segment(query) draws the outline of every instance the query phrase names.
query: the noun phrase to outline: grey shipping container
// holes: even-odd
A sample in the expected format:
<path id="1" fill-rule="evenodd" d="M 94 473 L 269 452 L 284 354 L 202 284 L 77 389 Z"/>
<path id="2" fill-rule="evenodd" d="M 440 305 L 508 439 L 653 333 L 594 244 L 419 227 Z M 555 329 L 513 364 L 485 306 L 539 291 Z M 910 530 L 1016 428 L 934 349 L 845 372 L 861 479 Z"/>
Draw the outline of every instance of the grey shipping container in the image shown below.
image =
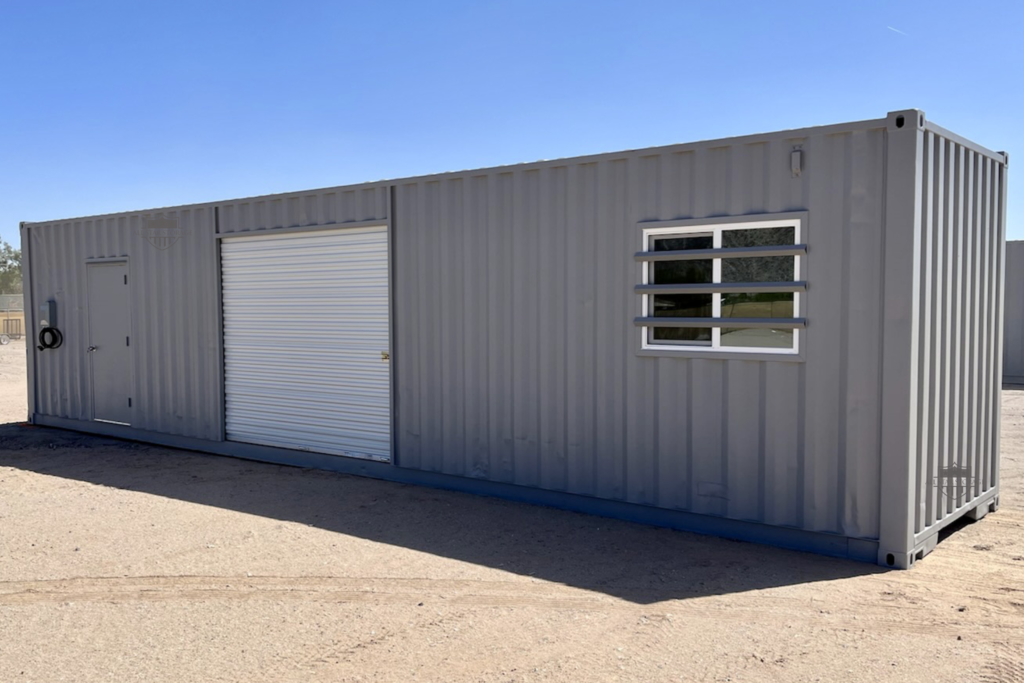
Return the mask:
<path id="1" fill-rule="evenodd" d="M 1024 384 L 1024 241 L 1011 241 L 1006 243 L 1006 257 L 1003 365 L 1003 381 L 1015 384 Z"/>
<path id="2" fill-rule="evenodd" d="M 712 141 L 162 209 L 23 224 L 27 312 L 47 344 L 28 345 L 29 417 L 33 423 L 241 457 L 450 488 L 908 568 L 936 545 L 939 530 L 965 514 L 977 519 L 998 506 L 1006 154 L 991 152 L 905 109 L 874 120 Z"/>

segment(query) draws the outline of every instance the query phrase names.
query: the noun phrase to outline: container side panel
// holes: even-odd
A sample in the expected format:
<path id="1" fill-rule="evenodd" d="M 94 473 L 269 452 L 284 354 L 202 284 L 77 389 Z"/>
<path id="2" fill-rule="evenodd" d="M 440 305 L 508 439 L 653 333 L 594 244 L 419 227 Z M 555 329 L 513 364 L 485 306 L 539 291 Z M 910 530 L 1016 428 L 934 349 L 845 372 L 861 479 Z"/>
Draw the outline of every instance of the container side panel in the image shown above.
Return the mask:
<path id="1" fill-rule="evenodd" d="M 220 204 L 219 233 L 225 234 L 281 228 L 312 227 L 365 221 L 386 220 L 388 216 L 389 191 L 387 184 L 372 187 L 347 189 L 343 188 L 333 188 L 308 192 L 299 192 L 282 195 L 229 201 Z"/>
<path id="2" fill-rule="evenodd" d="M 23 303 L 23 332 L 26 336 L 26 371 L 27 399 L 26 406 L 27 410 L 26 419 L 32 421 L 37 410 L 37 400 L 36 383 L 37 379 L 36 366 L 38 359 L 36 355 L 37 351 L 34 341 L 35 336 L 38 332 L 36 326 L 36 303 L 33 299 L 33 272 L 31 264 L 32 258 L 31 252 L 32 246 L 31 229 L 23 224 L 20 229 L 22 252 Z"/>
<path id="3" fill-rule="evenodd" d="M 882 150 L 867 132 L 856 132 L 850 135 L 846 193 L 848 197 L 842 251 L 846 256 L 842 273 L 843 290 L 842 379 L 845 385 L 840 424 L 840 451 L 843 455 L 841 462 L 839 495 L 843 500 L 841 526 L 851 536 L 871 535 L 878 528 L 880 463 L 877 455 L 881 447 L 878 393 L 882 359 L 880 346 L 870 335 L 877 334 L 882 325 L 883 281 L 883 235 L 877 217 L 883 212 L 884 177 L 875 171 L 884 164 Z"/>
<path id="4" fill-rule="evenodd" d="M 219 436 L 219 349 L 217 321 L 217 290 L 212 207 L 197 207 L 145 214 L 112 216 L 36 225 L 29 233 L 33 256 L 32 296 L 36 303 L 54 299 L 58 308 L 58 326 L 65 335 L 62 347 L 37 354 L 38 395 L 37 411 L 43 415 L 81 420 L 92 420 L 92 381 L 87 348 L 89 316 L 85 265 L 89 260 L 123 258 L 129 262 L 131 337 L 125 341 L 132 349 L 133 366 L 124 370 L 132 374 L 132 427 L 163 433 L 211 439 Z M 171 221 L 175 238 L 166 240 L 152 230 L 153 220 Z"/>
<path id="5" fill-rule="evenodd" d="M 564 296 L 556 305 L 538 307 L 538 382 L 539 388 L 538 417 L 541 488 L 564 491 L 568 489 L 567 448 L 567 369 L 570 356 L 567 345 L 566 312 L 566 300 Z M 566 262 L 569 239 L 567 230 L 559 230 L 552 238 L 550 244 L 546 244 L 542 234 L 538 234 L 535 244 L 537 255 L 539 296 L 542 301 L 552 291 L 566 292 Z M 568 196 L 567 191 L 567 170 L 564 166 L 543 169 L 540 184 L 542 216 L 548 216 L 563 225 L 567 225 Z M 486 396 L 480 396 L 481 403 L 486 401 Z"/>
<path id="6" fill-rule="evenodd" d="M 988 463 L 990 470 L 987 480 L 992 488 L 998 489 L 1000 473 L 1001 434 L 999 418 L 1001 414 L 1001 401 L 1002 397 L 1001 386 L 998 380 L 1002 375 L 1003 318 L 1005 285 L 1005 244 L 1007 193 L 1007 164 L 997 162 L 997 199 L 996 218 L 993 228 L 998 237 L 995 283 L 996 290 L 995 321 L 993 327 L 994 347 L 992 355 L 994 368 L 992 374 L 995 379 L 991 393 L 994 404 L 993 409 L 995 425 L 991 432 L 991 456 Z"/>
<path id="7" fill-rule="evenodd" d="M 461 251 L 462 275 L 461 304 L 464 318 L 461 332 L 464 342 L 461 356 L 457 360 L 461 363 L 465 387 L 464 398 L 465 421 L 464 426 L 465 451 L 463 464 L 465 476 L 486 478 L 489 471 L 488 417 L 487 410 L 487 353 L 483 350 L 488 347 L 487 302 L 488 291 L 483 285 L 487 279 L 487 260 L 479 257 L 488 251 L 487 176 L 476 176 L 467 179 L 463 205 L 463 247 Z"/>
<path id="8" fill-rule="evenodd" d="M 662 460 L 659 456 L 659 441 L 658 404 L 661 388 L 657 362 L 639 365 L 637 373 L 631 373 L 623 366 L 621 375 L 624 395 L 625 423 L 623 442 L 627 499 L 649 505 L 659 505 Z M 657 156 L 629 159 L 618 168 L 624 176 L 623 185 L 627 197 L 643 197 L 646 192 L 646 199 L 638 199 L 640 206 L 660 207 L 659 195 L 662 185 L 662 158 Z M 623 320 L 629 320 L 638 314 L 640 303 L 635 295 L 626 288 L 617 292 L 615 315 Z M 636 234 L 613 229 L 611 233 L 615 238 L 612 250 L 627 254 L 637 248 Z M 618 346 L 627 354 L 633 351 L 637 333 L 628 323 L 621 326 L 616 339 Z M 632 219 L 628 201 L 620 203 L 618 221 L 628 221 Z M 636 264 L 629 264 L 627 255 L 625 263 L 616 262 L 616 268 L 625 272 L 636 271 Z"/>
<path id="9" fill-rule="evenodd" d="M 511 292 L 511 313 L 513 322 L 508 350 L 512 357 L 513 374 L 511 379 L 513 448 L 511 454 L 514 483 L 538 487 L 540 480 L 539 432 L 540 378 L 538 374 L 539 340 L 539 262 L 536 251 L 539 236 L 540 190 L 540 170 L 532 170 L 512 177 L 510 231 L 515 237 L 511 243 L 514 271 Z"/>
<path id="10" fill-rule="evenodd" d="M 940 524 L 976 506 L 978 498 L 991 492 L 997 483 L 993 474 L 998 468 L 1000 326 L 1001 314 L 1003 235 L 1002 183 L 1006 169 L 1002 162 L 931 129 L 924 134 L 920 235 L 918 260 L 920 284 L 916 309 L 921 333 L 916 351 L 918 378 L 915 399 L 917 405 L 916 450 L 911 456 L 916 465 L 914 520 L 915 540 L 919 542 Z M 1007 335 L 1017 324 L 1007 315 Z"/>
<path id="11" fill-rule="evenodd" d="M 584 494 L 595 492 L 596 470 L 592 437 L 595 424 L 594 400 L 596 375 L 595 352 L 594 284 L 596 255 L 594 233 L 597 211 L 597 164 L 577 164 L 567 168 L 569 181 L 568 192 L 569 199 L 567 232 L 569 237 L 565 264 L 566 278 L 565 300 L 567 348 L 570 354 L 567 363 L 567 475 L 569 492 Z M 495 355 L 502 355 L 499 349 Z"/>
<path id="12" fill-rule="evenodd" d="M 843 244 L 847 217 L 848 153 L 849 135 L 831 135 L 820 141 L 823 168 L 811 174 L 811 193 L 818 199 L 812 220 L 814 250 L 808 255 L 805 278 L 810 283 L 805 313 L 810 322 L 806 334 L 808 363 L 813 369 L 806 378 L 806 409 L 805 432 L 807 457 L 804 470 L 803 527 L 821 531 L 836 531 L 839 519 L 838 490 L 841 459 L 845 457 L 844 444 L 840 439 L 841 407 L 845 402 L 845 378 L 842 373 L 848 343 L 843 340 L 844 261 Z"/>
<path id="13" fill-rule="evenodd" d="M 408 346 L 403 353 L 396 348 L 395 402 L 398 407 L 396 419 L 402 430 L 399 434 L 400 452 L 395 454 L 396 462 L 409 467 L 418 468 L 421 462 L 422 442 L 422 415 L 425 404 L 421 397 L 422 371 L 420 345 L 416 343 Z M 419 265 L 421 260 L 419 254 L 425 231 L 411 231 L 400 239 L 394 238 L 393 283 L 397 290 L 405 282 L 420 282 Z M 419 340 L 422 321 L 422 314 L 418 289 L 410 288 L 406 296 L 400 296 L 397 291 L 393 294 L 395 320 L 401 320 L 401 325 L 397 325 L 396 334 L 408 339 Z M 419 195 L 422 186 L 416 184 L 406 184 L 395 187 L 396 204 L 406 211 L 421 211 L 423 204 Z M 400 221 L 423 225 L 425 220 L 421 212 L 415 215 L 395 213 L 395 225 Z M 486 462 L 477 466 L 486 474 Z M 393 347 L 397 340 L 392 338 Z"/>
<path id="14" fill-rule="evenodd" d="M 442 237 L 446 230 L 440 230 L 441 207 L 444 200 L 442 182 L 435 181 L 423 184 L 423 210 L 424 222 L 433 228 L 429 231 L 424 231 L 424 237 L 437 233 L 439 238 L 425 240 L 420 245 L 421 255 L 434 265 L 421 271 L 418 313 L 421 317 L 420 344 L 425 361 L 421 367 L 424 377 L 420 394 L 424 413 L 421 417 L 421 437 L 424 451 L 436 454 L 439 459 L 433 460 L 430 468 L 439 471 L 443 470 L 445 457 L 443 439 L 444 417 L 447 408 L 443 401 L 445 388 L 444 361 L 441 337 L 445 326 L 436 323 L 445 310 L 442 300 L 442 281 L 445 274 L 441 267 L 440 254 L 443 248 L 452 248 Z M 447 320 L 446 325 L 455 325 L 455 320 Z"/>
<path id="15" fill-rule="evenodd" d="M 984 367 L 984 354 L 988 337 L 984 331 L 985 320 L 994 312 L 985 307 L 987 302 L 984 279 L 987 266 L 986 250 L 988 241 L 986 231 L 981 229 L 985 206 L 983 190 L 987 157 L 974 152 L 971 167 L 973 179 L 969 234 L 972 246 L 971 265 L 973 271 L 971 296 L 969 306 L 973 313 L 972 322 L 969 331 L 971 350 L 969 371 L 970 375 L 970 387 L 968 413 L 969 426 L 968 441 L 968 455 L 973 471 L 979 471 L 981 463 L 981 451 L 969 444 L 976 444 L 985 432 L 984 411 L 984 392 L 987 380 L 983 373 Z M 974 498 L 981 493 L 982 487 L 976 477 L 968 494 Z"/>
<path id="16" fill-rule="evenodd" d="M 1004 318 L 1003 377 L 1007 382 L 1024 383 L 1024 241 L 1012 241 L 1006 243 Z"/>
<path id="17" fill-rule="evenodd" d="M 762 414 L 764 407 L 764 397 L 761 385 L 764 363 L 745 361 L 730 361 L 726 363 L 727 369 L 727 390 L 729 399 L 727 405 L 726 428 L 724 434 L 726 471 L 724 477 L 729 495 L 727 516 L 735 518 L 761 521 L 764 515 L 761 497 L 763 493 L 761 484 L 764 480 L 764 438 Z"/>
<path id="18" fill-rule="evenodd" d="M 438 228 L 445 231 L 444 244 L 451 244 L 451 249 L 442 249 L 438 255 L 441 275 L 439 303 L 442 318 L 451 322 L 439 330 L 443 374 L 451 380 L 442 384 L 442 447 L 446 462 L 443 469 L 464 476 L 470 447 L 466 441 L 466 422 L 470 415 L 466 405 L 465 381 L 466 331 L 467 310 L 463 299 L 465 270 L 463 256 L 467 240 L 464 221 L 466 203 L 464 199 L 465 180 L 459 178 L 442 183 L 439 203 Z"/>
<path id="19" fill-rule="evenodd" d="M 662 507 L 871 538 L 878 536 L 880 344 L 884 128 L 774 136 L 733 145 L 717 143 L 613 155 L 600 159 L 466 174 L 458 178 L 404 183 L 396 187 L 395 280 L 398 465 Z M 640 333 L 632 323 L 642 305 L 634 290 L 643 270 L 632 255 L 643 247 L 639 222 L 772 213 L 805 210 L 803 278 L 810 283 L 800 302 L 809 323 L 801 338 L 804 361 L 666 358 L 640 354 Z M 791 153 L 801 150 L 801 172 L 793 173 Z"/>
<path id="20" fill-rule="evenodd" d="M 765 376 L 762 388 L 764 395 L 762 399 L 764 414 L 764 522 L 786 526 L 799 526 L 802 520 L 804 442 L 804 391 L 805 381 L 803 375 L 804 365 L 766 363 L 764 368 Z"/>

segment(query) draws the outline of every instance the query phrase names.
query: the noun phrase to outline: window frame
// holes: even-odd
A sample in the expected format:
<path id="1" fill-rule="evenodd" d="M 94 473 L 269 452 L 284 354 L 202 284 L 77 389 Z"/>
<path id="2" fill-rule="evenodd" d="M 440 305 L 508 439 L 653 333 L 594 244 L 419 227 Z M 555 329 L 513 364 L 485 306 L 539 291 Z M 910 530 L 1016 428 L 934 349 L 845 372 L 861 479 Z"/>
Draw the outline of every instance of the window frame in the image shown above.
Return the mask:
<path id="1" fill-rule="evenodd" d="M 793 348 L 749 347 L 721 346 L 721 326 L 712 326 L 712 343 L 659 343 L 651 341 L 653 325 L 645 325 L 638 319 L 640 342 L 638 353 L 642 355 L 783 360 L 802 360 L 806 343 L 803 314 L 806 308 L 806 291 L 802 291 L 802 277 L 806 271 L 806 214 L 802 212 L 753 217 L 746 219 L 735 217 L 715 219 L 647 222 L 639 223 L 641 245 L 636 257 L 639 262 L 639 282 L 641 286 L 649 286 L 655 261 L 643 260 L 644 255 L 654 252 L 652 241 L 676 236 L 685 237 L 710 234 L 712 238 L 712 249 L 721 250 L 723 231 L 786 227 L 794 227 L 794 242 L 776 246 L 798 249 L 794 255 L 793 292 Z M 642 319 L 652 318 L 651 305 L 655 292 L 639 291 L 639 313 Z M 727 284 L 722 282 L 722 258 L 730 258 L 712 253 L 707 258 L 712 261 L 712 285 Z M 722 292 L 712 291 L 712 319 L 721 319 Z"/>

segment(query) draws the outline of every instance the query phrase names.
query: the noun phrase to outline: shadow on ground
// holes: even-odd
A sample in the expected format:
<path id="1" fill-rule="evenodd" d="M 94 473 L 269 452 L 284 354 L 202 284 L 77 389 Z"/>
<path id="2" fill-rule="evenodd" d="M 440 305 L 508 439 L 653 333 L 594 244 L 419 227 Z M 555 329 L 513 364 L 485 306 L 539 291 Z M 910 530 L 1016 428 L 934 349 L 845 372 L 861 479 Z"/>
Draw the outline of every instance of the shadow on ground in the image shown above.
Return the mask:
<path id="1" fill-rule="evenodd" d="M 833 580 L 886 571 L 872 565 L 664 529 L 508 501 L 315 470 L 301 469 L 201 454 L 22 424 L 0 424 L 0 466 L 130 490 L 301 524 L 607 594 L 639 604 Z"/>

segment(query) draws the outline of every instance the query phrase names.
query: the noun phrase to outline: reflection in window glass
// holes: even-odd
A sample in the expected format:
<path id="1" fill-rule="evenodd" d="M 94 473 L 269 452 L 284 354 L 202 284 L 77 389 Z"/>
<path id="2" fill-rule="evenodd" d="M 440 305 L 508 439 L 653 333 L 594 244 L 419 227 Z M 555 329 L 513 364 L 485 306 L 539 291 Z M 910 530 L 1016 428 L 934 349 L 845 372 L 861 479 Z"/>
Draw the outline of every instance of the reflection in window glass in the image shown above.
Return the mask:
<path id="1" fill-rule="evenodd" d="M 659 294 L 651 297 L 653 304 L 652 315 L 662 317 L 712 317 L 712 294 Z"/>
<path id="2" fill-rule="evenodd" d="M 676 236 L 665 238 L 655 238 L 653 248 L 654 251 L 680 251 L 692 249 L 709 249 L 713 248 L 713 236 L 709 234 L 699 234 L 691 236 Z"/>
<path id="3" fill-rule="evenodd" d="M 654 284 L 672 284 L 711 283 L 713 276 L 713 259 L 703 259 L 701 260 L 687 260 L 654 262 L 650 282 Z M 682 251 L 694 249 L 709 249 L 713 247 L 713 238 L 709 235 L 698 235 L 690 237 L 676 237 L 653 240 L 653 250 L 657 252 L 664 251 Z"/>
<path id="4" fill-rule="evenodd" d="M 722 248 L 737 248 L 763 246 L 793 245 L 795 240 L 795 228 L 791 225 L 786 227 L 722 230 Z"/>
<path id="5" fill-rule="evenodd" d="M 713 262 L 710 258 L 705 260 L 654 262 L 651 284 L 673 284 L 706 283 L 712 282 L 713 272 Z"/>
<path id="6" fill-rule="evenodd" d="M 795 270 L 795 257 L 789 256 L 776 256 L 772 257 L 762 257 L 722 259 L 721 276 L 721 282 L 784 282 L 794 280 Z"/>
<path id="7" fill-rule="evenodd" d="M 780 282 L 793 280 L 795 271 L 795 257 L 779 256 L 775 257 L 765 257 L 722 259 L 721 282 Z M 722 248 L 734 248 L 791 245 L 795 239 L 795 228 L 791 226 L 784 227 L 728 230 L 722 232 Z"/>
<path id="8" fill-rule="evenodd" d="M 742 348 L 756 348 L 793 349 L 794 330 L 786 329 L 740 328 L 722 328 L 721 333 L 721 347 Z"/>
<path id="9" fill-rule="evenodd" d="M 712 330 L 709 328 L 656 328 L 651 328 L 651 338 L 652 342 L 668 343 L 675 343 L 684 342 L 688 344 L 703 345 L 707 345 L 711 343 L 712 337 Z"/>
<path id="10" fill-rule="evenodd" d="M 650 297 L 651 315 L 655 317 L 711 317 L 713 311 L 712 304 L 713 294 L 673 294 L 663 295 L 659 294 Z M 652 328 L 652 339 L 658 341 L 711 342 L 711 328 Z"/>
<path id="11" fill-rule="evenodd" d="M 721 317 L 728 318 L 788 318 L 793 317 L 794 307 L 794 293 L 722 293 L 721 298 Z"/>
<path id="12" fill-rule="evenodd" d="M 712 317 L 713 294 L 657 294 L 648 298 L 649 314 L 654 317 Z M 656 262 L 652 263 L 650 284 L 688 284 L 711 283 L 713 279 L 713 259 Z M 711 343 L 711 330 L 707 328 L 651 328 L 651 341 L 665 343 L 686 343 L 704 345 Z M 656 239 L 652 245 L 654 251 L 678 251 L 713 248 L 713 238 L 710 234 Z"/>

